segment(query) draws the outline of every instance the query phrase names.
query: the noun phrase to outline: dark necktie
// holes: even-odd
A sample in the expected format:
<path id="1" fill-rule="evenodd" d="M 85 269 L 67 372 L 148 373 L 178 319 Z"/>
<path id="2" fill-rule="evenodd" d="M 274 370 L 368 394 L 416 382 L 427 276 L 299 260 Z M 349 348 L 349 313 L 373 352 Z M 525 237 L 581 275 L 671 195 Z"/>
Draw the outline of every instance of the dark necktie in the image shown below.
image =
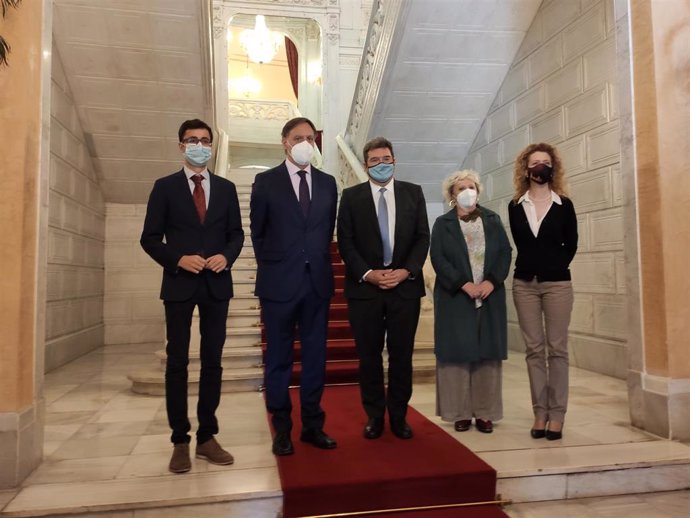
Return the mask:
<path id="1" fill-rule="evenodd" d="M 300 178 L 298 193 L 299 191 L 299 203 L 301 207 L 303 214 L 305 218 L 308 216 L 310 204 L 309 189 L 306 179 L 306 173 L 303 169 L 297 172 Z"/>
<path id="2" fill-rule="evenodd" d="M 205 219 L 206 211 L 206 204 L 205 193 L 202 184 L 203 176 L 199 174 L 195 174 L 191 178 L 195 185 L 193 192 L 193 199 L 201 224 L 203 224 Z"/>

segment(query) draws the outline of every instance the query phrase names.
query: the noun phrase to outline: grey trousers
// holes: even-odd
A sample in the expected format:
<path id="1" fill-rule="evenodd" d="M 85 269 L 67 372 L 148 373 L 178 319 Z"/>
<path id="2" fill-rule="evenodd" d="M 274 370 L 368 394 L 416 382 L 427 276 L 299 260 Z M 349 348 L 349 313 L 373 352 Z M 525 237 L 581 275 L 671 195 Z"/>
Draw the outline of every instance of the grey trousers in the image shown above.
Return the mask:
<path id="1" fill-rule="evenodd" d="M 485 360 L 471 363 L 447 363 L 437 362 L 437 397 L 436 412 L 444 421 L 451 422 L 462 420 L 471 420 L 473 416 L 480 419 L 496 421 L 502 419 L 503 415 L 502 394 L 502 360 Z"/>
<path id="2" fill-rule="evenodd" d="M 547 282 L 527 281 L 513 279 L 513 297 L 518 317 L 519 324 L 526 346 L 526 360 L 530 383 L 532 404 L 535 418 L 562 423 L 567 410 L 568 394 L 568 370 L 569 366 L 568 347 L 568 330 L 573 304 L 573 293 L 571 281 Z"/>

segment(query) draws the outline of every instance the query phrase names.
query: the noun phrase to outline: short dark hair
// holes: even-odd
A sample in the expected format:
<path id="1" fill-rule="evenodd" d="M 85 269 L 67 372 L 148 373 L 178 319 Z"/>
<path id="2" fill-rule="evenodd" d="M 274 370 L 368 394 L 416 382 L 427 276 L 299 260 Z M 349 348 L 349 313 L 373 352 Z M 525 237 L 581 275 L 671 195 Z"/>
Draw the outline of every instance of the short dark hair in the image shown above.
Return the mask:
<path id="1" fill-rule="evenodd" d="M 190 119 L 192 120 L 187 120 L 182 123 L 178 131 L 179 142 L 182 142 L 185 132 L 189 130 L 198 129 L 205 129 L 209 132 L 211 143 L 213 140 L 213 132 L 210 126 L 203 121 L 199 119 Z"/>
<path id="2" fill-rule="evenodd" d="M 384 137 L 375 137 L 366 143 L 363 149 L 363 154 L 364 162 L 366 163 L 368 159 L 368 152 L 374 149 L 387 148 L 391 151 L 391 155 L 394 159 L 394 152 L 392 143 Z"/>
<path id="3" fill-rule="evenodd" d="M 281 138 L 286 138 L 292 129 L 301 124 L 306 123 L 311 127 L 315 134 L 317 133 L 316 128 L 312 121 L 305 117 L 297 117 L 290 120 L 286 123 L 282 129 L 281 134 Z"/>

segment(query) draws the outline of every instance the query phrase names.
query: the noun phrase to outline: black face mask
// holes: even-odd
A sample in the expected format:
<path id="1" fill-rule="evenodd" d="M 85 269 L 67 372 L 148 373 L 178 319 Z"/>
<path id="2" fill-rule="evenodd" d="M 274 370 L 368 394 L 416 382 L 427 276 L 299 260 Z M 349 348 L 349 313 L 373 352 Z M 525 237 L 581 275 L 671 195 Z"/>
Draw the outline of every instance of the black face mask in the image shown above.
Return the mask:
<path id="1" fill-rule="evenodd" d="M 553 178 L 553 169 L 551 166 L 544 164 L 539 164 L 528 169 L 529 178 L 535 182 L 539 184 L 545 184 L 551 182 Z"/>

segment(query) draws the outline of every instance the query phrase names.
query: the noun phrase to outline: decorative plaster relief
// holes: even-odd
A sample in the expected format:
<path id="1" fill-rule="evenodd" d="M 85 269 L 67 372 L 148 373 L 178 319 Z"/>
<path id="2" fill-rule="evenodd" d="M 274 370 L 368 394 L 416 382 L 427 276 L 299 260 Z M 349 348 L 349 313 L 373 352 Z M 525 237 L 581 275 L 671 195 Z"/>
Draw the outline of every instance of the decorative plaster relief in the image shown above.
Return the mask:
<path id="1" fill-rule="evenodd" d="M 285 121 L 289 120 L 292 114 L 292 109 L 290 103 L 286 102 L 245 101 L 234 99 L 230 99 L 228 105 L 230 118 L 245 118 L 263 120 L 281 120 Z"/>

